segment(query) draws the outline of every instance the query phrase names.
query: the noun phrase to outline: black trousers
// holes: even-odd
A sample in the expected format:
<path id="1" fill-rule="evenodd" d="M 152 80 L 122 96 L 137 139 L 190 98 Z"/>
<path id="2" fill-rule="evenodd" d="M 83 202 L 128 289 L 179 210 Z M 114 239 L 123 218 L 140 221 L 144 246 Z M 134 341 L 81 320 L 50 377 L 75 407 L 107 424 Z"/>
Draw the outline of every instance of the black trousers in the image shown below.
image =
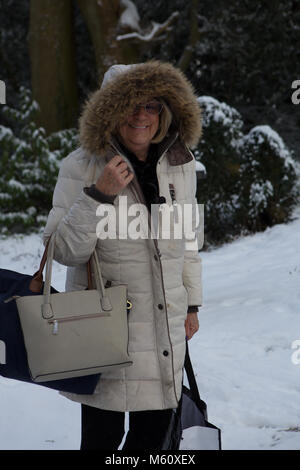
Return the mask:
<path id="1" fill-rule="evenodd" d="M 81 404 L 81 413 L 82 437 L 80 450 L 117 450 L 122 441 L 125 430 L 125 413 L 100 409 Z M 172 409 L 157 410 L 129 412 L 129 429 L 122 450 L 160 450 L 171 420 L 172 413 Z"/>

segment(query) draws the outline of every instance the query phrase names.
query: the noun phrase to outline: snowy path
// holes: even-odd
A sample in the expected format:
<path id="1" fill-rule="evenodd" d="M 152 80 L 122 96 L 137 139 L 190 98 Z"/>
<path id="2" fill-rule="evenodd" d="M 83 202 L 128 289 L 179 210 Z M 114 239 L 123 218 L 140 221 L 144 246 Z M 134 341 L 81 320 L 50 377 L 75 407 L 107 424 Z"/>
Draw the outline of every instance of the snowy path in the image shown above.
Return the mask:
<path id="1" fill-rule="evenodd" d="M 243 238 L 211 252 L 203 253 L 204 306 L 199 313 L 200 331 L 190 342 L 190 351 L 201 395 L 207 403 L 209 420 L 221 428 L 223 449 L 300 449 L 300 364 L 294 365 L 291 359 L 294 351 L 291 347 L 292 342 L 300 338 L 300 215 L 298 211 L 298 219 L 287 225 L 278 225 L 262 233 Z M 80 440 L 80 406 L 62 397 L 55 391 L 0 378 L 0 449 L 78 449 Z M 32 274 L 37 269 L 43 249 L 40 236 L 32 235 L 23 238 L 13 237 L 7 240 L 0 240 L 0 267 Z M 64 286 L 65 267 L 54 263 L 54 287 L 62 291 Z"/>

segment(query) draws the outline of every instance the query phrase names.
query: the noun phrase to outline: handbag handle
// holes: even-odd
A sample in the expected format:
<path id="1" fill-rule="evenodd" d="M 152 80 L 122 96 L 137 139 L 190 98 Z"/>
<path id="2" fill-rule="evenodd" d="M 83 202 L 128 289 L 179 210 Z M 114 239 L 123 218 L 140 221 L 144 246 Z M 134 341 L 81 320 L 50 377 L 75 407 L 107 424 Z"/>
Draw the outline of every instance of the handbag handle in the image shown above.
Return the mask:
<path id="1" fill-rule="evenodd" d="M 207 413 L 205 401 L 201 400 L 200 395 L 195 377 L 191 361 L 189 354 L 188 342 L 186 339 L 186 350 L 184 366 L 188 380 L 191 392 L 194 400 L 198 407 L 203 411 L 205 418 L 206 420 L 207 418 Z"/>
<path id="2" fill-rule="evenodd" d="M 50 240 L 51 236 L 50 236 L 46 244 L 42 258 L 40 264 L 38 271 L 35 272 L 31 280 L 29 285 L 29 289 L 33 292 L 38 293 L 42 290 L 43 284 L 43 271 L 46 263 L 47 257 L 47 253 Z M 87 272 L 88 286 L 88 290 L 89 290 L 93 289 L 92 274 L 91 262 L 91 258 L 90 258 L 87 263 Z"/>
<path id="3" fill-rule="evenodd" d="M 100 293 L 100 300 L 102 308 L 104 311 L 108 311 L 112 310 L 112 306 L 109 298 L 106 294 L 99 261 L 97 254 L 95 249 L 91 256 L 91 260 L 94 265 L 94 269 L 95 277 L 96 288 Z"/>
<path id="4" fill-rule="evenodd" d="M 42 259 L 41 265 L 46 263 L 46 270 L 44 287 L 43 292 L 42 316 L 46 319 L 53 317 L 53 313 L 51 305 L 51 298 L 50 296 L 51 286 L 52 268 L 54 251 L 55 241 L 55 232 L 51 234 L 46 247 L 44 255 Z M 106 295 L 100 266 L 98 258 L 95 249 L 90 259 L 94 267 L 94 272 L 96 287 L 100 294 L 100 300 L 101 306 L 103 311 L 108 311 L 112 310 L 111 302 L 107 295 Z M 90 282 L 91 280 L 91 270 L 89 267 L 88 271 L 90 276 L 88 276 Z M 39 269 L 38 273 L 41 271 Z M 42 277 L 42 271 L 41 274 Z"/>

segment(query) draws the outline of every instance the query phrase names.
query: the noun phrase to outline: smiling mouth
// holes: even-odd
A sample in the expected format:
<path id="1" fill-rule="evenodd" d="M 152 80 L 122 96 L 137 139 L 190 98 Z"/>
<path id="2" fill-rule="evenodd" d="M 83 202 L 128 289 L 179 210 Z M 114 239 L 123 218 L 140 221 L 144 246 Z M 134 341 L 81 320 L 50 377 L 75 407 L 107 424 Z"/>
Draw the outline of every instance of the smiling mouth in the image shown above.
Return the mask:
<path id="1" fill-rule="evenodd" d="M 150 126 L 135 126 L 131 124 L 129 124 L 130 127 L 136 129 L 145 129 L 149 127 Z"/>

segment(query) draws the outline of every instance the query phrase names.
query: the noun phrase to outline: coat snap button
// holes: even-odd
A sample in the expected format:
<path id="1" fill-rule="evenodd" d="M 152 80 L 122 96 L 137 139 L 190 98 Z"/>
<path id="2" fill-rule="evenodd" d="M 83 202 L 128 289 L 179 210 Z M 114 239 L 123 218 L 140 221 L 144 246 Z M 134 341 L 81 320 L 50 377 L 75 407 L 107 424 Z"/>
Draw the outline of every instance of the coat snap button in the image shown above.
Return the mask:
<path id="1" fill-rule="evenodd" d="M 161 311 L 163 309 L 163 305 L 162 304 L 158 304 L 158 307 Z"/>
<path id="2" fill-rule="evenodd" d="M 169 352 L 165 350 L 164 352 L 163 350 L 163 355 L 166 356 L 168 356 Z"/>
<path id="3" fill-rule="evenodd" d="M 163 204 L 166 203 L 166 198 L 163 196 L 159 196 L 158 201 L 159 204 Z"/>

